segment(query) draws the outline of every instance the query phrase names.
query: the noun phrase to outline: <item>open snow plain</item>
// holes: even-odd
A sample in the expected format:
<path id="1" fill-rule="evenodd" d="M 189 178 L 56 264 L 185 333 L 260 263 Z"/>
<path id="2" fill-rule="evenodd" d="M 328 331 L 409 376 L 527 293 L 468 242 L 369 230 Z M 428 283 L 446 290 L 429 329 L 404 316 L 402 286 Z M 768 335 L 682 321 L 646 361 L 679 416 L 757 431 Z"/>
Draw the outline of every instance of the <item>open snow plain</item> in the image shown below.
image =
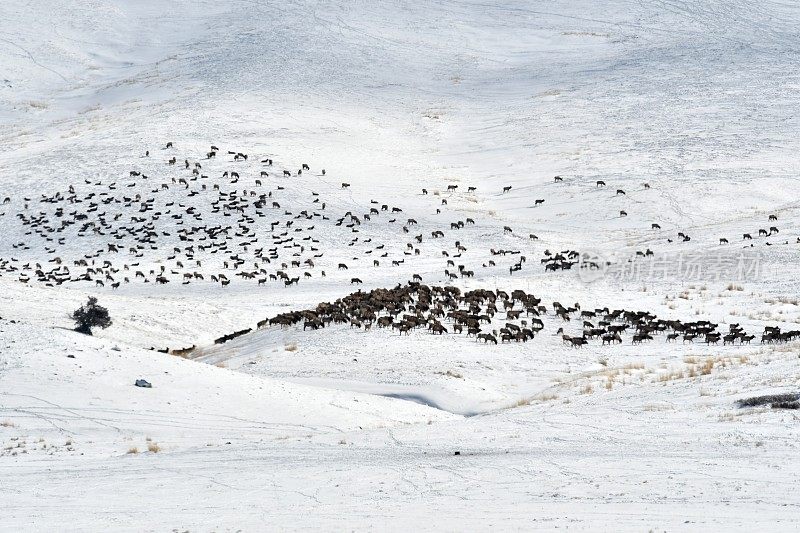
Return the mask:
<path id="1" fill-rule="evenodd" d="M 516 530 L 679 531 L 796 531 L 800 526 L 797 410 L 736 404 L 746 397 L 800 392 L 799 180 L 800 6 L 789 1 L 595 1 L 269 2 L 33 0 L 0 5 L 0 375 L 0 529 L 10 531 Z M 108 308 L 114 324 L 90 337 L 73 332 L 70 315 L 89 295 Z"/>

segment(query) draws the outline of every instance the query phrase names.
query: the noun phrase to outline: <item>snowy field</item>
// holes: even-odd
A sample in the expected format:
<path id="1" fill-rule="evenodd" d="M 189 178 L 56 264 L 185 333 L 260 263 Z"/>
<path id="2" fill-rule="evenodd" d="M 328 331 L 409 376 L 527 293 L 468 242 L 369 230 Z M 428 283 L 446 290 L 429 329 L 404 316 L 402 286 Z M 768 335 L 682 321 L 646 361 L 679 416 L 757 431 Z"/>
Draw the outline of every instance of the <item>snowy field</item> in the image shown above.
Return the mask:
<path id="1" fill-rule="evenodd" d="M 738 399 L 800 392 L 800 186 L 798 176 L 800 81 L 800 5 L 784 1 L 595 1 L 267 2 L 34 0 L 0 6 L 0 327 L 0 531 L 456 531 L 569 529 L 579 531 L 798 531 L 800 522 L 797 409 L 739 405 Z M 113 324 L 89 337 L 73 331 L 70 314 L 91 296 L 108 308 Z"/>

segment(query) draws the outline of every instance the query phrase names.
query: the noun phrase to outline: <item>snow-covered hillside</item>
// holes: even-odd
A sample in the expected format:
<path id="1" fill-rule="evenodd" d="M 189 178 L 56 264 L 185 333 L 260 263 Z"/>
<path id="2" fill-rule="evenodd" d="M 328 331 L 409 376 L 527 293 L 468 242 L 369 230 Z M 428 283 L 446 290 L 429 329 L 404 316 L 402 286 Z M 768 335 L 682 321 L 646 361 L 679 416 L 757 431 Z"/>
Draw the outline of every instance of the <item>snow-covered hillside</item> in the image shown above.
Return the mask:
<path id="1" fill-rule="evenodd" d="M 297 1 L 37 1 L 0 6 L 0 324 L 0 460 L 4 473 L 0 530 L 468 530 L 510 529 L 795 531 L 800 517 L 792 485 L 796 476 L 796 410 L 736 406 L 742 397 L 798 393 L 800 215 L 798 170 L 800 6 L 790 2 L 700 1 L 319 2 Z M 114 324 L 90 337 L 74 332 L 70 314 L 90 296 L 108 308 Z"/>

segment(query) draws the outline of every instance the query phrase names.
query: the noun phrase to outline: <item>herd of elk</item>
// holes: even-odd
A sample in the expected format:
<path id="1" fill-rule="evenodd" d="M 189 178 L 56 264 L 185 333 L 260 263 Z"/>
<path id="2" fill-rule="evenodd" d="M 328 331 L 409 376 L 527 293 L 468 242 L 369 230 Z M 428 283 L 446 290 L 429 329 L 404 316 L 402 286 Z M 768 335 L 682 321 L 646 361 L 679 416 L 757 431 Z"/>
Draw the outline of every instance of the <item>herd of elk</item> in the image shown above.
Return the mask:
<path id="1" fill-rule="evenodd" d="M 432 216 L 434 204 L 423 207 L 432 215 L 405 214 L 403 207 L 371 200 L 370 206 L 337 214 L 319 193 L 308 188 L 309 164 L 273 172 L 273 158 L 252 157 L 238 150 L 222 151 L 214 144 L 197 159 L 175 155 L 174 143 L 166 143 L 167 156 L 158 163 L 167 176 L 156 180 L 149 168 L 128 170 L 115 180 L 86 179 L 41 196 L 4 197 L 0 216 L 13 209 L 13 221 L 21 225 L 26 239 L 9 244 L 20 257 L 0 258 L 0 273 L 10 273 L 23 283 L 37 281 L 52 286 L 75 282 L 116 289 L 124 283 L 213 283 L 226 288 L 236 278 L 264 287 L 272 282 L 291 288 L 303 279 L 326 276 L 324 268 L 338 264 L 337 270 L 352 270 L 351 285 L 370 281 L 358 267 L 369 264 L 376 268 L 399 267 L 426 253 L 441 254 L 445 281 L 475 277 L 474 256 L 467 251 L 474 241 L 485 245 L 485 234 L 470 233 L 476 218 L 460 216 L 458 220 Z M 502 291 L 471 291 L 462 295 L 457 288 L 422 285 L 422 276 L 416 273 L 411 284 L 384 292 L 353 293 L 350 301 L 365 299 L 364 305 L 376 314 L 372 321 L 344 306 L 337 311 L 359 323 L 399 329 L 402 335 L 423 327 L 436 334 L 465 331 L 485 343 L 528 342 L 540 330 L 539 319 L 530 319 L 536 298 L 523 293 L 504 298 Z M 655 332 L 668 331 L 668 340 L 701 338 L 710 343 L 750 342 L 752 337 L 736 330 L 720 335 L 709 324 L 658 320 L 646 314 L 639 316 L 607 311 L 603 321 L 584 330 L 580 336 L 565 336 L 565 342 L 578 347 L 597 337 L 605 344 L 621 343 L 617 320 L 632 330 L 634 344 L 650 341 Z M 521 271 L 527 260 L 521 249 L 491 249 L 492 259 L 482 263 L 484 268 L 497 267 L 496 260 L 513 275 Z M 556 253 L 545 250 L 541 263 L 546 271 L 570 270 L 579 260 L 579 251 L 566 250 Z M 511 226 L 495 225 L 495 236 L 505 242 L 526 242 L 533 247 L 538 236 L 514 231 Z M 506 322 L 496 329 L 482 332 L 481 316 L 495 317 L 497 300 L 503 302 Z M 345 199 L 351 207 L 350 182 L 322 193 Z M 334 262 L 326 253 L 323 238 L 347 254 Z M 782 342 L 795 333 L 765 332 L 762 342 Z M 566 321 L 576 312 L 574 308 L 556 308 L 556 315 Z M 446 186 L 452 201 L 464 197 L 456 184 Z M 757 230 L 762 238 L 780 233 L 777 225 Z M 389 248 L 381 238 L 393 234 L 402 240 Z M 30 258 L 38 244 L 45 250 L 46 257 Z M 322 313 L 314 319 L 323 322 L 335 315 Z M 683 243 L 692 240 L 685 232 L 677 232 Z M 369 299 L 386 298 L 384 307 Z M 446 198 L 436 212 L 447 211 Z M 605 180 L 596 180 L 596 188 L 606 187 Z M 533 206 L 545 204 L 545 198 L 537 198 Z M 616 196 L 627 196 L 624 189 L 616 189 Z M 650 248 L 636 255 L 653 256 Z M 661 224 L 651 223 L 651 230 L 661 230 Z M 745 233 L 742 240 L 753 240 L 751 233 Z M 506 185 L 501 192 L 510 193 L 512 185 Z M 469 185 L 468 195 L 478 190 Z M 460 240 L 447 239 L 456 233 Z"/>
<path id="2" fill-rule="evenodd" d="M 415 331 L 427 331 L 433 335 L 464 334 L 484 343 L 499 344 L 533 340 L 545 327 L 544 319 L 548 314 L 548 307 L 542 304 L 541 299 L 519 288 L 511 291 L 478 289 L 462 292 L 459 288 L 450 286 L 430 286 L 415 281 L 388 289 L 374 289 L 367 292 L 358 291 L 331 302 L 322 302 L 312 309 L 286 312 L 258 322 L 257 328 L 272 326 L 290 327 L 302 324 L 304 329 L 316 330 L 338 324 L 371 331 L 373 325 L 378 329 L 391 329 L 403 336 Z M 749 344 L 756 336 L 747 334 L 739 324 L 730 324 L 727 332 L 718 331 L 720 325 L 706 320 L 685 321 L 659 318 L 651 312 L 604 308 L 582 309 L 579 302 L 567 307 L 556 301 L 551 304 L 554 317 L 564 322 L 580 321 L 581 335 L 565 335 L 563 327 L 556 332 L 567 345 L 579 348 L 599 338 L 602 345 L 623 344 L 623 334 L 630 334 L 630 343 L 636 345 L 655 340 L 655 336 L 663 335 L 668 343 L 680 339 L 685 343 L 703 342 L 707 344 Z M 761 343 L 786 342 L 800 337 L 800 330 L 782 332 L 776 327 L 766 327 Z M 244 334 L 237 332 L 221 339 L 227 339 Z"/>

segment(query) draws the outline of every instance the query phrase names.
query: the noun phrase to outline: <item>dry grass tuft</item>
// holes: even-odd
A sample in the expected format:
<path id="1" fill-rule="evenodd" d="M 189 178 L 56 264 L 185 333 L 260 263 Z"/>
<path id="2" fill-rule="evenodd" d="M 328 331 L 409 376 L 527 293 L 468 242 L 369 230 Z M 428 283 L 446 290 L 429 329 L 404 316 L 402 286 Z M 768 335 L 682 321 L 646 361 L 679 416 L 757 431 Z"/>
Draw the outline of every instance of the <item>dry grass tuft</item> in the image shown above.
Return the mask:
<path id="1" fill-rule="evenodd" d="M 744 412 L 727 412 L 721 413 L 718 417 L 718 421 L 723 422 L 731 422 L 738 421 L 742 416 Z"/>
<path id="2" fill-rule="evenodd" d="M 157 453 L 161 451 L 161 450 L 160 446 L 156 443 L 153 442 L 149 442 L 147 447 L 148 451 L 152 453 Z"/>
<path id="3" fill-rule="evenodd" d="M 770 304 L 780 303 L 784 304 L 788 304 L 792 305 L 797 306 L 799 302 L 797 298 L 781 297 L 775 298 L 768 298 L 764 300 L 765 303 Z"/>
<path id="4" fill-rule="evenodd" d="M 285 351 L 289 352 L 293 352 L 297 351 L 298 347 L 296 343 L 292 342 L 285 345 Z"/>
<path id="5" fill-rule="evenodd" d="M 666 373 L 661 374 L 657 377 L 659 382 L 668 382 L 674 380 L 683 379 L 685 374 L 681 371 L 671 371 Z"/>
<path id="6" fill-rule="evenodd" d="M 549 402 L 554 400 L 558 400 L 558 394 L 555 394 L 551 392 L 547 393 L 543 393 L 539 395 L 534 397 L 533 399 L 538 401 L 541 402 Z"/>
<path id="7" fill-rule="evenodd" d="M 664 404 L 647 404 L 643 406 L 643 410 L 647 412 L 653 412 L 673 410 L 674 407 Z"/>
<path id="8" fill-rule="evenodd" d="M 639 370 L 644 369 L 645 365 L 642 363 L 632 363 L 634 362 L 624 365 L 623 368 L 625 370 Z"/>

